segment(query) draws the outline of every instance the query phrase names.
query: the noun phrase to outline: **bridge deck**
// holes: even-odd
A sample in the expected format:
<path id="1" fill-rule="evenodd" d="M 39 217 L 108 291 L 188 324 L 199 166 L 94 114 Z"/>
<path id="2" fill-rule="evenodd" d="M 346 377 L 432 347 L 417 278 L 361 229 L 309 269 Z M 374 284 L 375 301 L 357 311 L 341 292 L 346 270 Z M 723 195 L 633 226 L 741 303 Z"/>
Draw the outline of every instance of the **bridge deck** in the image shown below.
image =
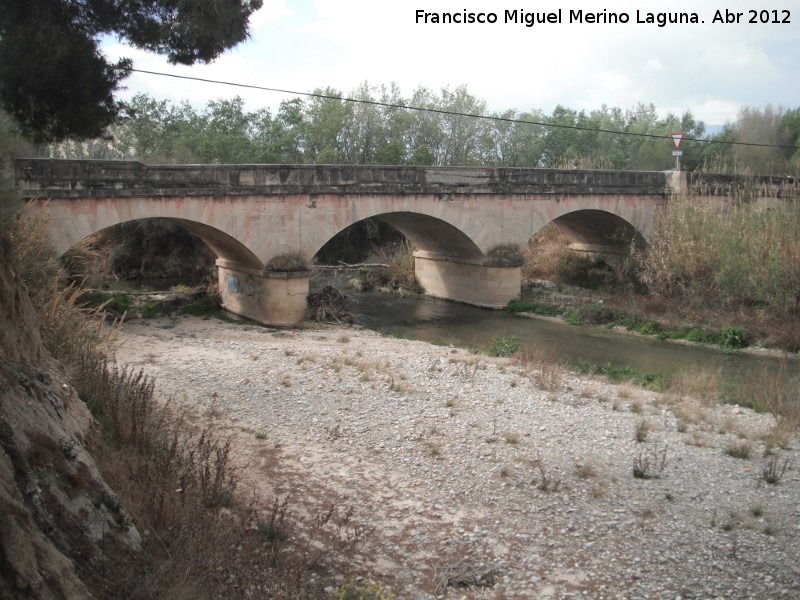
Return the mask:
<path id="1" fill-rule="evenodd" d="M 154 195 L 270 195 L 303 194 L 590 194 L 663 194 L 668 192 L 668 178 L 665 172 L 641 171 L 606 171 L 509 168 L 319 165 L 196 165 L 148 166 L 138 162 L 118 161 L 25 159 L 17 161 L 17 186 L 26 197 L 100 197 Z"/>

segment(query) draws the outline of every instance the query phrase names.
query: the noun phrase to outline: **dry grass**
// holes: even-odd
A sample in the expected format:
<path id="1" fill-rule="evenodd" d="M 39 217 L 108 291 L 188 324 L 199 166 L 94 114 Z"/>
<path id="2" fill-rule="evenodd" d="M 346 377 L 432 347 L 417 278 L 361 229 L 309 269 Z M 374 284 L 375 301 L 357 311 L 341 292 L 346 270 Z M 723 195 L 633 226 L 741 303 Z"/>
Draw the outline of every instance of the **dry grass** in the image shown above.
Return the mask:
<path id="1" fill-rule="evenodd" d="M 555 392 L 562 389 L 567 370 L 564 360 L 555 350 L 534 345 L 530 346 L 519 347 L 513 358 L 530 376 L 539 388 L 545 391 Z"/>
<path id="2" fill-rule="evenodd" d="M 308 262 L 300 252 L 294 252 L 281 255 L 274 257 L 267 263 L 266 270 L 273 272 L 302 272 L 308 270 Z"/>
<path id="3" fill-rule="evenodd" d="M 690 397 L 697 400 L 704 406 L 712 407 L 717 405 L 723 377 L 721 367 L 714 369 L 694 369 L 681 371 L 670 378 L 668 384 L 668 391 L 679 396 Z"/>
<path id="4" fill-rule="evenodd" d="M 754 201 L 733 200 L 701 203 L 692 198 L 672 198 L 658 223 L 647 252 L 639 255 L 641 279 L 651 293 L 667 298 L 679 299 L 691 306 L 724 307 L 728 309 L 759 306 L 772 315 L 783 318 L 800 315 L 800 203 L 782 201 L 766 204 Z"/>
<path id="5" fill-rule="evenodd" d="M 522 275 L 524 279 L 540 279 L 553 280 L 555 275 L 557 265 L 561 259 L 569 250 L 570 238 L 556 223 L 550 223 L 537 232 L 528 245 L 521 248 L 523 258 Z"/>
<path id="6" fill-rule="evenodd" d="M 106 356 L 108 331 L 94 312 L 81 306 L 82 291 L 77 285 L 65 285 L 50 249 L 43 221 L 17 221 L 13 233 L 14 268 L 24 277 L 39 318 L 42 337 L 49 350 L 69 367 L 73 384 L 99 424 L 99 433 L 88 445 L 104 477 L 118 495 L 104 500 L 114 507 L 125 507 L 115 514 L 131 514 L 134 522 L 119 523 L 120 527 L 135 525 L 142 535 L 142 552 L 135 555 L 106 556 L 103 565 L 86 565 L 87 583 L 98 598 L 154 598 L 239 597 L 242 590 L 257 590 L 258 597 L 281 598 L 320 598 L 323 586 L 334 581 L 321 568 L 327 566 L 344 571 L 344 562 L 361 538 L 361 529 L 353 524 L 351 511 L 331 507 L 296 532 L 285 503 L 275 502 L 271 510 L 256 499 L 243 499 L 237 492 L 238 473 L 232 466 L 230 441 L 222 438 L 213 427 L 198 430 L 154 397 L 154 383 L 141 372 L 123 370 L 112 364 Z"/>

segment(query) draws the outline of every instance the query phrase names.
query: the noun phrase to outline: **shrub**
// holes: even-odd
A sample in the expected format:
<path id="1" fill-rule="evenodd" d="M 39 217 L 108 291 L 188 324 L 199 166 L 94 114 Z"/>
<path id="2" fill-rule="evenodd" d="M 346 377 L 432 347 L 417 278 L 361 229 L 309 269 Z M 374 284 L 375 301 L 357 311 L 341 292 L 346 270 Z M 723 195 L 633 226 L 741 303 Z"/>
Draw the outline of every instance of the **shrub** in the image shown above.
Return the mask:
<path id="1" fill-rule="evenodd" d="M 616 277 L 613 268 L 601 258 L 591 257 L 581 254 L 570 252 L 561 257 L 555 267 L 555 273 L 557 280 L 563 283 L 590 289 L 613 286 L 616 282 Z"/>
<path id="2" fill-rule="evenodd" d="M 761 478 L 766 484 L 776 485 L 780 482 L 783 476 L 789 467 L 789 458 L 781 460 L 778 456 L 773 455 L 768 457 L 767 458 L 761 472 Z"/>
<path id="3" fill-rule="evenodd" d="M 600 304 L 591 304 L 580 307 L 578 311 L 580 315 L 581 322 L 585 324 L 604 325 L 612 323 L 618 320 L 618 314 L 616 310 L 608 306 Z"/>
<path id="4" fill-rule="evenodd" d="M 496 246 L 488 252 L 483 265 L 493 267 L 519 267 L 525 262 L 518 246 L 510 244 Z"/>
<path id="5" fill-rule="evenodd" d="M 741 459 L 747 459 L 750 457 L 752 450 L 752 443 L 746 440 L 731 444 L 725 449 L 725 453 L 729 456 Z"/>
<path id="6" fill-rule="evenodd" d="M 538 315 L 555 317 L 561 315 L 564 310 L 557 306 L 544 303 L 533 302 L 528 300 L 517 299 L 509 301 L 506 309 L 511 312 L 527 312 Z"/>
<path id="7" fill-rule="evenodd" d="M 666 465 L 666 448 L 660 451 L 656 447 L 639 452 L 634 458 L 633 465 L 633 477 L 640 479 L 654 479 L 660 477 Z"/>
<path id="8" fill-rule="evenodd" d="M 300 272 L 308 270 L 308 262 L 300 252 L 284 254 L 274 257 L 267 263 L 266 270 L 273 272 Z"/>
<path id="9" fill-rule="evenodd" d="M 738 349 L 746 347 L 748 344 L 748 335 L 744 328 L 732 326 L 722 330 L 719 337 L 721 346 L 730 349 Z"/>
<path id="10" fill-rule="evenodd" d="M 491 339 L 487 352 L 490 356 L 499 357 L 507 357 L 513 355 L 519 350 L 520 344 L 520 337 L 516 334 L 515 336 L 497 337 Z"/>
<path id="11" fill-rule="evenodd" d="M 697 203 L 692 197 L 670 199 L 657 225 L 648 250 L 638 257 L 641 265 L 640 275 L 650 292 L 663 297 L 683 300 L 690 305 L 713 308 L 720 306 L 731 308 L 761 307 L 778 318 L 797 316 L 800 308 L 800 203 L 782 200 L 771 203 L 768 210 L 762 202 L 736 200 Z"/>
<path id="12" fill-rule="evenodd" d="M 647 420 L 642 419 L 637 421 L 635 431 L 635 440 L 639 443 L 645 442 L 650 432 L 650 425 Z"/>

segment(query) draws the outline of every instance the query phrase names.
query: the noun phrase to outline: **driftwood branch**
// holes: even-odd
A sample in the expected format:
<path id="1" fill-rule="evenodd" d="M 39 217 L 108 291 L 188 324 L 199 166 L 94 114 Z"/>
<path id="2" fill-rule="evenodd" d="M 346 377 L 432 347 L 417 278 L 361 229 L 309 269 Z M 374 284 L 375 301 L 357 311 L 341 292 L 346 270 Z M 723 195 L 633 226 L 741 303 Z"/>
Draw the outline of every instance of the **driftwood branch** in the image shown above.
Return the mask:
<path id="1" fill-rule="evenodd" d="M 331 270 L 344 270 L 353 269 L 376 268 L 390 268 L 390 264 L 378 263 L 359 263 L 351 264 L 340 262 L 340 265 L 314 265 L 314 269 Z"/>
<path id="2" fill-rule="evenodd" d="M 469 587 L 473 589 L 480 587 L 491 587 L 496 581 L 499 571 L 496 567 L 475 566 L 469 564 L 464 560 L 458 561 L 458 563 L 446 566 L 438 574 L 436 580 L 437 586 L 435 592 L 437 596 L 445 593 L 448 587 Z"/>

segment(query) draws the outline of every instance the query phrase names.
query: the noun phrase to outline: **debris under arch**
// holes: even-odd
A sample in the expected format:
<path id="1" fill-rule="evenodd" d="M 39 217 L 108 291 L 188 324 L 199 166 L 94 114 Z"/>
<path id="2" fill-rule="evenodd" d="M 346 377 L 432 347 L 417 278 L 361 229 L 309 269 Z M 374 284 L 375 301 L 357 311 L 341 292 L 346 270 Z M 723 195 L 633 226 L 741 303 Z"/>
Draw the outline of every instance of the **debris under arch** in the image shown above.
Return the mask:
<path id="1" fill-rule="evenodd" d="M 307 298 L 308 304 L 308 313 L 310 319 L 318 322 L 351 323 L 355 323 L 355 315 L 351 312 L 349 308 L 351 300 L 347 296 L 331 285 L 326 286 L 309 294 Z"/>

